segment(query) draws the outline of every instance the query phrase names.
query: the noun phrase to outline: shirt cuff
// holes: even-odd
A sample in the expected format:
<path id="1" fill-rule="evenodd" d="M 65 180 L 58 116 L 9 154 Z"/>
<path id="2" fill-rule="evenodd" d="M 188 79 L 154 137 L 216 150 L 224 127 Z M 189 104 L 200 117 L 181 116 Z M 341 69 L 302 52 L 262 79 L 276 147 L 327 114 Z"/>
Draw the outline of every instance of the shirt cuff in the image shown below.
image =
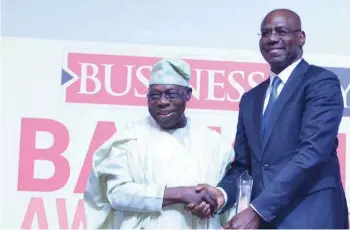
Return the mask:
<path id="1" fill-rule="evenodd" d="M 251 203 L 250 206 L 261 218 L 267 222 L 265 218 L 263 217 L 259 211 L 257 211 L 257 210 Z"/>
<path id="2" fill-rule="evenodd" d="M 220 210 L 217 210 L 217 213 L 220 213 L 225 206 L 227 202 L 227 193 L 224 191 L 225 190 L 220 187 L 215 187 L 223 193 L 224 201 L 224 203 Z"/>

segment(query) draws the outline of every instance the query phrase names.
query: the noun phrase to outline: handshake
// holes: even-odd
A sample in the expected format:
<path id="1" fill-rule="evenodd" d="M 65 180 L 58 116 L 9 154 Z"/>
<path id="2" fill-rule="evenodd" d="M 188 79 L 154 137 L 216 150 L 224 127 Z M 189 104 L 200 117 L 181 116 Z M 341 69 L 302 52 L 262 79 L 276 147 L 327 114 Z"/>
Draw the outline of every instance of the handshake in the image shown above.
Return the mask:
<path id="1" fill-rule="evenodd" d="M 178 196 L 177 203 L 181 203 L 185 204 L 185 210 L 193 212 L 192 214 L 201 218 L 209 218 L 213 216 L 217 210 L 221 209 L 224 203 L 224 197 L 222 192 L 218 189 L 209 185 L 205 184 L 198 184 L 200 185 L 189 187 L 185 187 L 167 188 L 170 189 L 174 189 L 178 191 L 174 191 Z"/>

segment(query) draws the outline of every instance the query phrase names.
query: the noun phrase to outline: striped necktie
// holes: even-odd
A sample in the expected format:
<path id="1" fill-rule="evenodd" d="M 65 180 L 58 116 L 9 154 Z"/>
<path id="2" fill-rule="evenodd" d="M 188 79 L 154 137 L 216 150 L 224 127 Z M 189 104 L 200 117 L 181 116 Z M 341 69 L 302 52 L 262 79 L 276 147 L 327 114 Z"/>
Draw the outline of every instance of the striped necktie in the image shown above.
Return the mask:
<path id="1" fill-rule="evenodd" d="M 278 76 L 275 76 L 272 82 L 271 87 L 270 95 L 268 103 L 265 111 L 263 115 L 262 134 L 263 138 L 264 137 L 266 128 L 274 105 L 276 101 L 278 96 L 277 89 L 279 85 L 282 81 L 281 80 Z"/>

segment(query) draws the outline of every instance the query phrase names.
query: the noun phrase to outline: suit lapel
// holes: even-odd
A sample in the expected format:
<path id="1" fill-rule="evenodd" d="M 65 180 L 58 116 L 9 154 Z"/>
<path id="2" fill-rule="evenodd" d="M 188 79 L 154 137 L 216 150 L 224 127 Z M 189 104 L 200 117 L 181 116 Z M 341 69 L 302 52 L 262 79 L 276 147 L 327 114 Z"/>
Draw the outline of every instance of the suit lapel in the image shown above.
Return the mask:
<path id="1" fill-rule="evenodd" d="M 302 60 L 297 66 L 294 70 L 284 86 L 280 94 L 275 103 L 270 116 L 269 123 L 268 123 L 266 128 L 265 135 L 263 138 L 262 145 L 262 154 L 264 153 L 265 149 L 270 138 L 277 121 L 282 110 L 297 88 L 304 74 L 307 70 L 309 66 L 309 65 L 306 61 Z"/>
<path id="2" fill-rule="evenodd" d="M 259 152 L 261 152 L 262 146 L 262 137 L 261 133 L 262 129 L 261 123 L 262 125 L 262 118 L 263 110 L 264 100 L 270 80 L 269 79 L 269 78 L 263 82 L 261 86 L 256 89 L 256 97 L 254 98 L 253 117 L 253 122 L 254 134 L 256 134 L 255 140 L 257 140 L 255 142 L 257 145 Z M 260 153 L 258 157 L 262 157 Z"/>

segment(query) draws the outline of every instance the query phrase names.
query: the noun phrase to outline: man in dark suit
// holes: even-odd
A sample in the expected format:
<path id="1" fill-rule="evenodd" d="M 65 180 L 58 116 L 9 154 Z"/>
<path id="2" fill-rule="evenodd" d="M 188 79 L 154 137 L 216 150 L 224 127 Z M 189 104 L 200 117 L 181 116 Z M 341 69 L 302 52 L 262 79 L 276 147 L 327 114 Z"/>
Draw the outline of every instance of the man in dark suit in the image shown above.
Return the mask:
<path id="1" fill-rule="evenodd" d="M 268 13 L 261 24 L 260 52 L 271 67 L 270 78 L 243 95 L 240 105 L 236 137 L 234 147 L 236 154 L 231 169 L 217 186 L 221 189 L 221 197 L 226 197 L 223 207 L 222 212 L 233 206 L 236 201 L 236 179 L 244 170 L 248 170 L 254 181 L 250 207 L 233 217 L 225 227 L 232 228 L 333 228 L 341 229 L 348 228 L 348 209 L 340 175 L 340 168 L 336 151 L 338 145 L 337 134 L 343 111 L 343 102 L 339 80 L 335 74 L 320 67 L 309 65 L 302 57 L 306 34 L 301 28 L 301 22 L 299 16 L 291 10 L 279 9 Z M 203 184 L 198 190 L 207 189 L 213 193 L 218 193 L 218 189 Z M 200 208 L 191 210 L 195 214 L 200 215 Z"/>

